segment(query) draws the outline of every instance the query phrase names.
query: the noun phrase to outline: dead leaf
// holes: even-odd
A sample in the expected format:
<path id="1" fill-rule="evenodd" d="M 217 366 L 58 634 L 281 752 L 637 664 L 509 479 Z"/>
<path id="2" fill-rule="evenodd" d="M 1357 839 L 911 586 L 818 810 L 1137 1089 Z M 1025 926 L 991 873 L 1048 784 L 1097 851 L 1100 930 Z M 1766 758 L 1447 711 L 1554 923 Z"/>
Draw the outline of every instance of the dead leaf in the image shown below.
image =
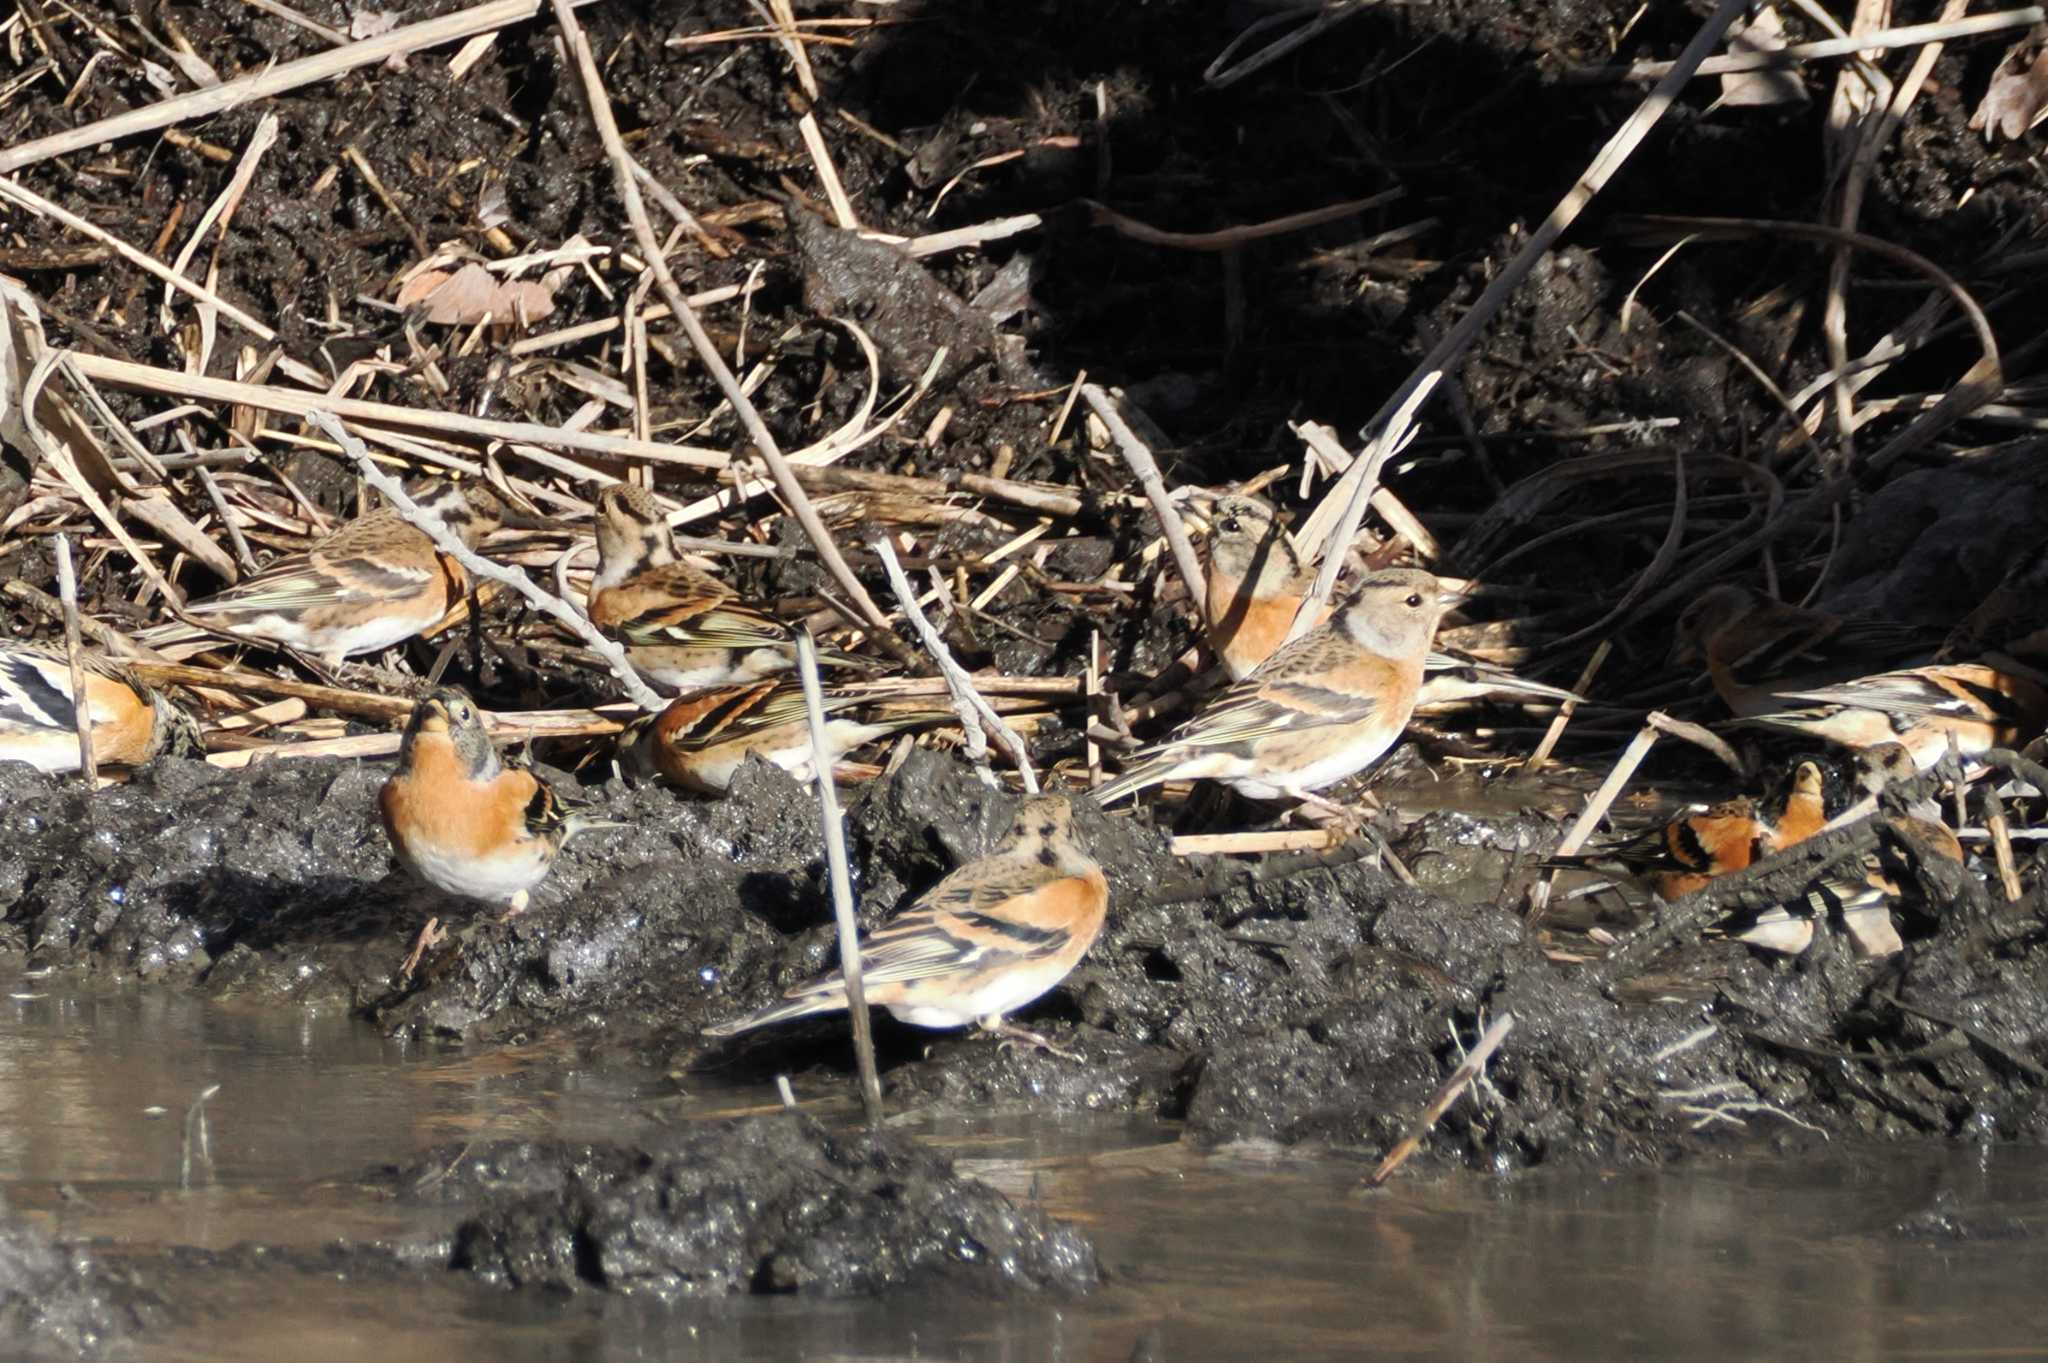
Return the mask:
<path id="1" fill-rule="evenodd" d="M 1969 121 L 1969 128 L 1984 131 L 1987 142 L 1995 143 L 2001 138 L 2018 141 L 2048 113 L 2048 45 L 2039 26 L 2005 55 L 1992 77 L 1984 97 Z"/>

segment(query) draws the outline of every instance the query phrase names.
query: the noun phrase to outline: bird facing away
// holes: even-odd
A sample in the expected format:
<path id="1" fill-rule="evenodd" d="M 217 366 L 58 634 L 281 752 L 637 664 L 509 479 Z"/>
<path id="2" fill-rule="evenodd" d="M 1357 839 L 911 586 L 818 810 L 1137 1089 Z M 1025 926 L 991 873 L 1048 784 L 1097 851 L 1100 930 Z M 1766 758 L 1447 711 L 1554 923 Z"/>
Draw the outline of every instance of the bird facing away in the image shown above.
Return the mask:
<path id="1" fill-rule="evenodd" d="M 1052 1049 L 1045 1039 L 1006 1022 L 1007 1015 L 1039 998 L 1067 977 L 1096 940 L 1105 921 L 1109 890 L 1103 872 L 1074 839 L 1069 801 L 1059 796 L 1038 796 L 1022 802 L 1006 835 L 988 855 L 959 868 L 859 944 L 865 997 L 903 1022 L 923 1028 L 946 1029 L 978 1023 L 982 1029 Z M 705 1030 L 706 1037 L 725 1037 L 784 1020 L 847 1008 L 842 976 L 836 970 L 793 988 L 782 1002 Z"/>
<path id="2" fill-rule="evenodd" d="M 654 496 L 638 486 L 617 483 L 599 495 L 597 519 L 598 570 L 589 596 L 588 613 L 593 625 L 625 645 L 628 658 L 649 680 L 682 692 L 755 681 L 791 670 L 795 662 L 795 637 L 788 625 L 743 600 L 723 582 L 681 561 L 672 533 Z M 821 663 L 865 667 L 867 661 L 842 652 L 819 649 Z"/>
<path id="3" fill-rule="evenodd" d="M 1937 639 L 1927 630 L 1894 622 L 1842 616 L 1767 599 L 1737 584 L 1720 584 L 1704 592 L 1681 613 L 1676 626 L 1670 664 L 1703 663 L 1716 691 L 1735 716 L 1748 717 L 1783 709 L 1786 696 L 1799 689 L 1845 681 L 1864 674 L 1927 658 Z"/>
<path id="4" fill-rule="evenodd" d="M 1168 780 L 1205 778 L 1224 782 L 1252 800 L 1292 798 L 1314 805 L 1328 805 L 1311 794 L 1363 770 L 1394 745 L 1412 714 L 1436 627 L 1449 600 L 1434 576 L 1411 568 L 1370 572 L 1332 619 L 1287 645 L 1161 742 L 1134 752 L 1125 773 L 1095 792 L 1102 804 Z"/>
<path id="5" fill-rule="evenodd" d="M 0 761 L 23 761 L 45 772 L 72 772 L 80 767 L 76 701 L 66 652 L 24 643 L 0 644 Z M 197 757 L 204 752 L 198 727 L 191 716 L 102 655 L 82 651 L 81 664 L 96 765 L 137 767 L 164 753 Z"/>
<path id="6" fill-rule="evenodd" d="M 348 657 L 378 652 L 418 635 L 439 621 L 464 594 L 467 577 L 457 565 L 439 554 L 430 538 L 389 507 L 346 523 L 302 553 L 288 554 L 218 595 L 186 604 L 185 614 L 209 629 L 245 640 L 280 644 L 317 656 L 332 668 Z M 472 480 L 456 483 L 434 480 L 409 493 L 419 506 L 434 512 L 471 551 L 506 519 L 507 509 L 490 489 Z M 141 633 L 139 641 L 156 649 L 209 640 L 207 632 L 176 622 Z"/>
<path id="7" fill-rule="evenodd" d="M 529 771 L 504 765 L 473 703 L 457 688 L 440 688 L 415 705 L 403 737 L 397 768 L 379 792 L 383 824 L 399 861 L 420 881 L 445 893 L 505 908 L 508 917 L 526 908 L 530 890 L 542 880 L 567 841 L 583 830 L 614 825 L 566 811 L 552 788 Z M 438 919 L 424 929 L 404 970 L 406 974 L 437 937 Z"/>
<path id="8" fill-rule="evenodd" d="M 619 736 L 621 766 L 636 777 L 655 774 L 686 790 L 705 795 L 724 795 L 748 755 L 758 755 L 804 782 L 815 774 L 803 692 L 799 683 L 787 680 L 758 682 L 691 693 L 676 699 L 661 713 L 636 720 Z M 950 712 L 922 711 L 863 722 L 845 713 L 869 702 L 864 697 L 825 694 L 827 748 L 834 762 L 854 749 L 887 735 L 950 718 Z"/>

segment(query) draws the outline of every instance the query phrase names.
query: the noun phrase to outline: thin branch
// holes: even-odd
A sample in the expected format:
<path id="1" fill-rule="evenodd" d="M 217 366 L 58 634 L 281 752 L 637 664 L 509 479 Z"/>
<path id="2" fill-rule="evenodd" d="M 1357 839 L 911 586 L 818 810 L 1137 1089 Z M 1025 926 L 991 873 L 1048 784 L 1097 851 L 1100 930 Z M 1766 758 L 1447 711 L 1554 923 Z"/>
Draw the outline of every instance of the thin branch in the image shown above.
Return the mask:
<path id="1" fill-rule="evenodd" d="M 578 67 L 589 110 L 614 171 L 615 186 L 633 229 L 635 239 L 673 316 L 681 323 L 700 359 L 743 426 L 822 561 L 858 612 L 857 622 L 871 629 L 876 642 L 904 662 L 911 661 L 909 650 L 891 630 L 886 617 L 845 560 L 770 431 L 675 282 L 648 217 L 598 67 L 568 0 L 552 0 L 554 12 Z"/>
<path id="2" fill-rule="evenodd" d="M 871 542 L 897 598 L 924 647 L 937 664 L 961 721 L 969 754 L 985 784 L 994 787 L 997 782 L 987 763 L 987 738 L 992 733 L 1013 760 L 1027 792 L 1036 795 L 1040 789 L 1023 739 L 1001 718 L 976 689 L 970 676 L 953 656 L 918 604 L 917 594 L 904 571 L 887 536 L 878 534 Z"/>
<path id="3" fill-rule="evenodd" d="M 882 1100 L 872 1037 L 872 1021 L 866 1004 L 856 917 L 842 823 L 834 787 L 832 751 L 827 736 L 815 643 L 806 629 L 797 635 L 797 662 L 804 695 L 840 953 L 841 972 L 847 999 L 865 1114 L 871 1127 L 879 1127 L 883 1120 Z"/>
<path id="4" fill-rule="evenodd" d="M 69 535 L 57 533 L 54 542 L 60 599 L 63 608 L 65 642 L 80 757 L 80 772 L 89 791 L 97 785 L 97 765 L 93 746 L 90 695 L 81 656 L 82 646 L 76 583 Z"/>
<path id="5" fill-rule="evenodd" d="M 1197 556 L 1151 452 L 1125 422 L 1113 399 L 1097 384 L 1083 384 L 1080 389 L 1082 397 L 1103 424 L 1141 484 L 1162 526 L 1195 611 L 1201 612 L 1207 599 L 1206 581 Z"/>
<path id="6" fill-rule="evenodd" d="M 1365 1186 L 1371 1188 L 1382 1186 L 1418 1149 L 1429 1131 L 1454 1102 L 1458 1094 L 1481 1075 L 1487 1062 L 1515 1025 L 1513 1014 L 1502 1014 L 1491 1023 L 1458 1067 L 1437 1091 L 1413 1128 L 1385 1157 L 1366 1181 Z"/>
<path id="7" fill-rule="evenodd" d="M 437 548 L 474 576 L 494 581 L 510 587 L 538 610 L 562 623 L 604 659 L 631 699 L 647 711 L 658 712 L 668 704 L 642 681 L 619 644 L 598 632 L 587 618 L 559 598 L 541 589 L 520 570 L 505 568 L 471 551 L 437 516 L 414 503 L 398 480 L 379 469 L 366 448 L 331 412 L 316 409 L 308 414 L 308 420 L 336 443 L 355 464 L 361 475 L 406 521 L 430 536 Z"/>

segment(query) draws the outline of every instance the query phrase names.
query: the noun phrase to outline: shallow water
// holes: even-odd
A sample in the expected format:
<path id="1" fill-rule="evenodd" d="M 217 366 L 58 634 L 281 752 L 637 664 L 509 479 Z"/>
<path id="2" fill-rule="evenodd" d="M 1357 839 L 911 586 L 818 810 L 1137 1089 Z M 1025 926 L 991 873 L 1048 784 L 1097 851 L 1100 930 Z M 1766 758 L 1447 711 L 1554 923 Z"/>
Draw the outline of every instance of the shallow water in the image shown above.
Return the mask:
<path id="1" fill-rule="evenodd" d="M 1366 1160 L 1251 1149 L 1193 1152 L 1168 1125 L 1132 1118 L 910 1117 L 903 1124 L 949 1149 L 968 1171 L 1084 1224 L 1100 1251 L 1106 1283 L 1086 1299 L 986 1301 L 942 1293 L 830 1304 L 774 1298 L 672 1308 L 605 1298 L 529 1299 L 430 1274 L 351 1279 L 297 1267 L 180 1266 L 153 1253 L 167 1247 L 393 1241 L 431 1231 L 442 1212 L 392 1206 L 352 1177 L 447 1142 L 521 1136 L 630 1139 L 659 1125 L 765 1105 L 767 1092 L 679 1088 L 663 1075 L 581 1064 L 563 1049 L 412 1051 L 343 1016 L 211 1003 L 174 990 L 7 977 L 0 1009 L 0 1188 L 14 1212 L 135 1266 L 174 1303 L 169 1325 L 116 1355 L 147 1360 L 744 1360 L 1330 1360 L 1368 1357 L 1566 1359 L 2020 1358 L 2046 1356 L 2036 1306 L 2048 1271 L 2048 1151 L 2009 1148 L 1835 1147 L 1815 1155 L 1694 1160 L 1664 1171 L 1534 1173 L 1501 1180 L 1424 1168 L 1367 1197 L 1354 1192 Z"/>

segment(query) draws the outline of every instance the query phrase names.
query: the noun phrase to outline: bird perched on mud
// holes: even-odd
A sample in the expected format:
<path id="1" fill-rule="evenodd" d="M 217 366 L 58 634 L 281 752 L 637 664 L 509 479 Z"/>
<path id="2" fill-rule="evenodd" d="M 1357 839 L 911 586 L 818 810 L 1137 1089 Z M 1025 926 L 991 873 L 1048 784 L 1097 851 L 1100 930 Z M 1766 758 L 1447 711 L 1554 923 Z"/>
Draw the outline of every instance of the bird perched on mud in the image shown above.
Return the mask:
<path id="1" fill-rule="evenodd" d="M 1800 955 L 1810 947 L 1822 922 L 1838 922 L 1861 957 L 1878 958 L 1903 950 L 1903 940 L 1894 921 L 1894 910 L 1914 899 L 1921 857 L 1962 865 L 1965 857 L 1960 842 L 1939 819 L 1939 807 L 1927 802 L 1907 806 L 1904 812 L 1884 814 L 1884 834 L 1879 847 L 1851 864 L 1830 869 L 1796 902 L 1771 907 L 1731 926 L 1728 936 L 1761 949 L 1789 955 Z M 1871 795 L 1912 780 L 1919 774 L 1910 751 L 1898 743 L 1883 743 L 1858 752 L 1858 786 Z"/>
<path id="2" fill-rule="evenodd" d="M 1657 828 L 1574 857 L 1556 858 L 1546 865 L 1569 867 L 1613 865 L 1642 880 L 1661 900 L 1673 900 L 1699 890 L 1718 877 L 1744 870 L 1764 857 L 1811 837 L 1828 821 L 1828 774 L 1818 760 L 1797 762 L 1782 790 L 1759 801 L 1747 795 L 1688 809 Z"/>
<path id="3" fill-rule="evenodd" d="M 507 918 L 526 908 L 531 889 L 543 879 L 566 843 L 581 831 L 617 825 L 567 811 L 552 788 L 529 771 L 504 765 L 474 704 L 458 689 L 441 687 L 415 705 L 404 733 L 397 768 L 379 792 L 382 821 L 399 861 L 419 880 L 446 893 L 503 907 Z M 409 975 L 427 949 L 443 939 L 436 917 L 422 931 L 400 973 Z"/>
<path id="4" fill-rule="evenodd" d="M 1228 494 L 1215 500 L 1204 545 L 1206 592 L 1204 619 L 1210 644 L 1232 681 L 1242 680 L 1281 647 L 1315 579 L 1271 504 L 1245 494 Z M 1427 655 L 1417 709 L 1454 705 L 1490 698 L 1527 698 L 1559 702 L 1581 699 L 1569 691 L 1529 680 L 1458 650 L 1437 646 Z M 1326 623 L 1333 610 L 1326 606 L 1316 624 Z"/>
<path id="5" fill-rule="evenodd" d="M 279 644 L 316 656 L 331 668 L 346 658 L 380 651 L 427 631 L 463 598 L 467 578 L 458 565 L 439 554 L 429 536 L 403 519 L 395 508 L 383 508 L 343 525 L 305 551 L 277 559 L 256 574 L 214 596 L 185 604 L 184 613 L 205 630 L 177 622 L 142 632 L 137 640 L 154 649 L 198 650 L 182 646 L 211 640 L 208 630 L 246 640 Z M 430 480 L 408 493 L 421 508 L 433 512 L 471 550 L 511 515 L 501 500 L 482 483 Z"/>
<path id="6" fill-rule="evenodd" d="M 1413 712 L 1434 633 L 1449 600 L 1435 577 L 1419 570 L 1394 569 L 1369 573 L 1332 619 L 1282 648 L 1163 741 L 1132 753 L 1126 772 L 1095 792 L 1102 804 L 1168 780 L 1205 778 L 1224 782 L 1251 799 L 1291 798 L 1332 811 L 1340 808 L 1312 793 L 1363 770 L 1395 744 Z"/>
<path id="7" fill-rule="evenodd" d="M 0 644 L 0 761 L 23 761 L 45 772 L 71 772 L 80 766 L 76 699 L 66 652 L 24 643 Z M 198 756 L 204 752 L 199 729 L 191 716 L 102 655 L 82 651 L 81 662 L 95 763 L 132 768 L 163 754 Z"/>
<path id="8" fill-rule="evenodd" d="M 1789 691 L 1842 681 L 1928 657 L 1937 640 L 1930 631 L 1894 622 L 1847 617 L 1767 599 L 1741 584 L 1721 584 L 1702 593 L 1678 617 L 1669 664 L 1703 664 L 1716 691 L 1734 715 L 1746 717 L 1780 710 Z"/>
<path id="9" fill-rule="evenodd" d="M 2034 682 L 1983 664 L 1943 664 L 1912 668 L 1856 678 L 1839 684 L 1778 692 L 1776 699 L 1788 707 L 1734 721 L 1740 725 L 1786 731 L 1858 750 L 1893 741 L 1903 746 L 1921 771 L 1929 770 L 1949 752 L 1952 743 L 1965 761 L 1995 747 L 2010 747 L 2041 732 L 2048 719 L 2048 692 Z"/>
<path id="10" fill-rule="evenodd" d="M 801 684 L 784 679 L 707 690 L 681 696 L 658 714 L 633 721 L 617 740 L 624 770 L 635 776 L 656 775 L 697 794 L 723 795 L 748 755 L 758 755 L 805 781 L 813 778 L 814 762 Z M 847 713 L 871 702 L 865 697 L 825 694 L 827 748 L 833 762 L 862 745 L 897 732 L 951 718 L 950 712 L 924 711 L 863 722 Z"/>
<path id="11" fill-rule="evenodd" d="M 977 1023 L 983 1030 L 1063 1054 L 1044 1037 L 1009 1023 L 1006 1016 L 1048 992 L 1070 973 L 1097 939 L 1105 920 L 1109 892 L 1104 874 L 1073 837 L 1071 804 L 1062 796 L 1037 796 L 1020 803 L 1007 834 L 988 855 L 959 868 L 859 944 L 866 1000 L 913 1026 L 942 1030 Z M 836 971 L 793 988 L 783 1001 L 733 1021 L 704 1029 L 707 1037 L 727 1037 L 776 1022 L 847 1008 L 843 977 Z"/>
<path id="12" fill-rule="evenodd" d="M 795 661 L 795 638 L 788 625 L 744 601 L 727 585 L 681 560 L 670 528 L 653 495 L 635 485 L 609 486 L 599 495 L 596 536 L 600 563 L 589 595 L 588 614 L 594 626 L 624 644 L 629 661 L 653 682 L 684 692 L 760 680 L 792 669 Z M 867 660 L 833 650 L 820 649 L 820 663 L 868 667 Z"/>

